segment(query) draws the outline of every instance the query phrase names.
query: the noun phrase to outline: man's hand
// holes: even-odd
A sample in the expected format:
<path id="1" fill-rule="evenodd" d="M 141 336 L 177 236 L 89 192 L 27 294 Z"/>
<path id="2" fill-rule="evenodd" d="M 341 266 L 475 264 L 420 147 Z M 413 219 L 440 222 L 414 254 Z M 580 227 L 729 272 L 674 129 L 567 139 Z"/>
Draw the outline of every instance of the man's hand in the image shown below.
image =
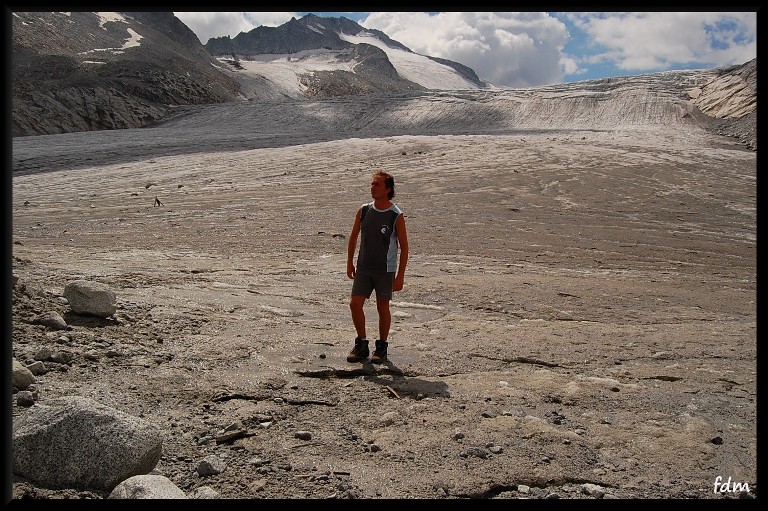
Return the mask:
<path id="1" fill-rule="evenodd" d="M 347 270 L 346 272 L 349 279 L 354 279 L 354 278 L 356 271 L 354 264 L 348 261 L 347 266 Z"/>
<path id="2" fill-rule="evenodd" d="M 393 291 L 400 291 L 403 289 L 404 285 L 404 275 L 399 275 L 395 277 L 393 285 Z"/>

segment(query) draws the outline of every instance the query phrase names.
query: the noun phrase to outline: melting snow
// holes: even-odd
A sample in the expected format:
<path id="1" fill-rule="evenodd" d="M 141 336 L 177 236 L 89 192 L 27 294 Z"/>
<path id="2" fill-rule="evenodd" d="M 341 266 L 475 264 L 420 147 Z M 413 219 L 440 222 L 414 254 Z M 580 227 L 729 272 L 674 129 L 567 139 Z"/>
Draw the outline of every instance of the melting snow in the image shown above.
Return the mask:
<path id="1" fill-rule="evenodd" d="M 431 89 L 441 90 L 478 89 L 478 86 L 464 78 L 452 68 L 434 61 L 425 56 L 388 46 L 373 34 L 368 32 L 361 32 L 354 36 L 339 34 L 340 38 L 346 41 L 357 44 L 362 43 L 373 45 L 384 51 L 401 77 Z"/>
<path id="2" fill-rule="evenodd" d="M 317 49 L 319 50 L 306 50 L 291 54 L 264 54 L 252 56 L 249 60 L 239 60 L 244 73 L 263 77 L 272 82 L 283 93 L 292 97 L 299 97 L 306 88 L 299 81 L 299 76 L 319 71 L 335 71 L 340 70 L 354 72 L 355 61 L 344 61 L 336 57 L 347 52 Z M 376 46 L 386 52 L 390 61 L 401 77 L 430 89 L 445 90 L 478 89 L 477 85 L 467 80 L 450 67 L 434 61 L 422 55 L 405 51 L 388 46 L 371 33 L 363 32 L 356 36 L 339 34 L 341 39 L 355 44 L 364 43 Z M 217 60 L 228 62 L 231 58 L 221 57 Z"/>
<path id="3" fill-rule="evenodd" d="M 97 12 L 95 13 L 100 19 L 100 26 L 106 30 L 105 23 L 111 21 L 116 22 L 125 21 L 125 18 L 120 14 L 116 12 Z"/>
<path id="4" fill-rule="evenodd" d="M 130 36 L 123 44 L 121 48 L 105 48 L 89 50 L 84 52 L 80 52 L 80 54 L 86 54 L 94 52 L 107 51 L 112 51 L 116 53 L 122 53 L 122 50 L 126 49 L 131 47 L 140 46 L 140 40 L 144 37 L 129 28 L 127 30 Z"/>
<path id="5" fill-rule="evenodd" d="M 264 54 L 253 56 L 251 60 L 240 60 L 239 63 L 246 73 L 262 76 L 272 82 L 282 91 L 290 96 L 296 96 L 302 93 L 305 88 L 299 81 L 299 75 L 310 74 L 317 71 L 334 71 L 338 70 L 353 71 L 354 61 L 342 61 L 336 57 L 343 52 L 324 50 L 305 50 L 300 52 L 289 54 Z M 219 58 L 220 61 L 229 61 L 229 58 Z"/>

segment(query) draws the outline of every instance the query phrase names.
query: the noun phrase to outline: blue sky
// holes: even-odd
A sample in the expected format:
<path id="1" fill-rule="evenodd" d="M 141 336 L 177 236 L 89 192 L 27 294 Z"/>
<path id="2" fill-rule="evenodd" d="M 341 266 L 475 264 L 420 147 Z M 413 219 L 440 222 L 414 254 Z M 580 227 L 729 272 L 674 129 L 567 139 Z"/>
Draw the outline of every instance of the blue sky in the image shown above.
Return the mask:
<path id="1" fill-rule="evenodd" d="M 417 53 L 456 61 L 473 69 L 481 79 L 503 86 L 524 87 L 673 70 L 706 68 L 742 64 L 756 57 L 757 12 L 694 12 L 336 12 L 312 12 L 318 16 L 335 17 L 344 16 L 357 22 L 365 28 L 378 29 Z M 304 16 L 307 12 L 174 12 L 205 44 L 210 37 L 233 36 L 260 26 L 278 26 L 290 20 Z"/>

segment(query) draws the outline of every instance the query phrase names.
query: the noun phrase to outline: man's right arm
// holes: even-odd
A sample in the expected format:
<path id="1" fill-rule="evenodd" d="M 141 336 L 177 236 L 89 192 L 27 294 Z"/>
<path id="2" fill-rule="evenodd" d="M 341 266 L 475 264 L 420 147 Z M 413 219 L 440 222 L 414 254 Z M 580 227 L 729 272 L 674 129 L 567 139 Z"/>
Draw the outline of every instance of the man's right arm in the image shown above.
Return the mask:
<path id="1" fill-rule="evenodd" d="M 356 271 L 354 264 L 354 256 L 360 229 L 360 209 L 358 209 L 350 236 L 349 236 L 347 252 L 347 274 L 348 278 L 353 279 Z"/>

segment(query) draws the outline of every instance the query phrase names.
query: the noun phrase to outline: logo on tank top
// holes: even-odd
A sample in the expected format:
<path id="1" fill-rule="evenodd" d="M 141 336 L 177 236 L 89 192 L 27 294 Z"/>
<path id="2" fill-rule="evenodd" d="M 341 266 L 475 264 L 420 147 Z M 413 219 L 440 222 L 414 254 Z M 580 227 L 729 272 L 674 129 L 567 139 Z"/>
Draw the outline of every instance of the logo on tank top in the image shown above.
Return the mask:
<path id="1" fill-rule="evenodd" d="M 385 247 L 389 245 L 389 240 L 391 235 L 389 226 L 385 224 L 382 224 L 380 229 L 381 237 L 381 241 L 382 243 Z"/>

